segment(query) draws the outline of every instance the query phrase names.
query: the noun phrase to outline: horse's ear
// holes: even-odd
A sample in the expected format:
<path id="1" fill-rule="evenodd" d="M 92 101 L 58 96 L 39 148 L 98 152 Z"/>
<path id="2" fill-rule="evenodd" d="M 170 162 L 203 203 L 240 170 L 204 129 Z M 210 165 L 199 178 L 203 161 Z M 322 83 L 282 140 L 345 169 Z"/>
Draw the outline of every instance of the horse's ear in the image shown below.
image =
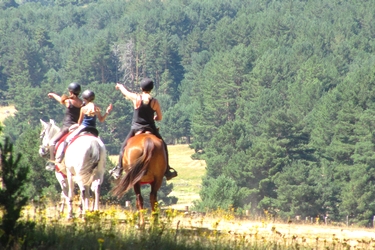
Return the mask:
<path id="1" fill-rule="evenodd" d="M 53 126 L 55 123 L 56 122 L 52 119 L 50 119 L 50 122 Z"/>
<path id="2" fill-rule="evenodd" d="M 47 125 L 46 121 L 45 123 L 41 118 L 40 121 L 43 127 L 46 127 Z"/>

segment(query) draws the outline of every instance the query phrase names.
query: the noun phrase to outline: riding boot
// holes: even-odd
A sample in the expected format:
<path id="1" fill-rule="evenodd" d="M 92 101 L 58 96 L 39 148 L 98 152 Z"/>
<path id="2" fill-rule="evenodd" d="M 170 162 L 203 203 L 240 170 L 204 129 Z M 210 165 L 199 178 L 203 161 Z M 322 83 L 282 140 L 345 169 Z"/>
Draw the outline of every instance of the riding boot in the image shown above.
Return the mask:
<path id="1" fill-rule="evenodd" d="M 60 163 L 61 163 L 65 155 L 65 151 L 68 144 L 69 143 L 65 140 L 59 147 L 58 151 L 57 152 L 57 160 L 56 158 L 55 162 Z M 61 151 L 60 149 L 61 147 Z"/>
<path id="2" fill-rule="evenodd" d="M 167 167 L 166 171 L 164 175 L 165 176 L 167 181 L 171 180 L 173 178 L 178 176 L 176 175 L 178 175 L 176 170 L 170 167 L 169 162 L 169 158 L 167 146 L 165 142 L 163 140 L 165 149 L 166 152 L 167 162 Z M 172 170 L 174 171 L 171 171 Z"/>
<path id="3" fill-rule="evenodd" d="M 164 175 L 165 176 L 167 180 L 169 180 L 173 178 L 178 176 L 177 171 L 169 166 L 169 163 L 167 166 L 167 169 Z M 174 171 L 171 171 L 172 170 Z"/>
<path id="4" fill-rule="evenodd" d="M 45 168 L 46 168 L 46 170 L 50 171 L 54 171 L 55 169 L 55 162 L 54 164 L 55 158 L 55 145 L 50 145 L 52 146 L 49 146 L 50 159 Z"/>
<path id="5" fill-rule="evenodd" d="M 133 132 L 131 131 L 125 139 L 121 146 L 121 150 L 120 150 L 118 162 L 120 162 L 114 168 L 109 171 L 109 173 L 114 179 L 118 179 L 122 174 L 123 171 L 122 160 L 125 148 L 127 144 L 127 140 L 132 136 L 133 136 Z"/>

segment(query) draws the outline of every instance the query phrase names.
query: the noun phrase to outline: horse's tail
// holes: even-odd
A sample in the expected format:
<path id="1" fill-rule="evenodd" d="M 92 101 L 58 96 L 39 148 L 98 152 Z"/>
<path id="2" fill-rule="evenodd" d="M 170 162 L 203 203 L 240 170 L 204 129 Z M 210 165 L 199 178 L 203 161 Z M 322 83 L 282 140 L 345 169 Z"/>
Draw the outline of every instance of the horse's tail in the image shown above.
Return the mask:
<path id="1" fill-rule="evenodd" d="M 113 188 L 112 193 L 116 196 L 121 197 L 131 188 L 138 182 L 140 181 L 143 176 L 147 171 L 152 156 L 152 152 L 154 148 L 154 143 L 151 138 L 146 138 L 144 142 L 144 147 L 141 155 L 134 162 L 130 163 L 128 170 L 124 176 L 120 179 L 117 185 Z"/>
<path id="2" fill-rule="evenodd" d="M 90 141 L 90 145 L 85 155 L 84 167 L 83 165 L 80 172 L 81 181 L 82 180 L 83 181 L 83 185 L 87 185 L 92 183 L 94 180 L 100 178 L 102 181 L 104 174 L 105 170 L 106 158 L 106 153 L 105 149 L 103 145 L 98 139 L 93 137 L 94 139 Z"/>

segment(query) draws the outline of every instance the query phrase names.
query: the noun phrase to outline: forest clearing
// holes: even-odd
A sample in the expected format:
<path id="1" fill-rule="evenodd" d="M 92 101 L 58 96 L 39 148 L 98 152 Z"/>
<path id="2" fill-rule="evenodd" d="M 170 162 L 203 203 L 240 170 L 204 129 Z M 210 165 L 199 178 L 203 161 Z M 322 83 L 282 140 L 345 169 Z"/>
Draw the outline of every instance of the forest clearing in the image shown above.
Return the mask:
<path id="1" fill-rule="evenodd" d="M 158 226 L 168 228 L 175 238 L 179 234 L 180 240 L 184 238 L 191 243 L 200 238 L 205 238 L 200 248 L 187 246 L 187 249 L 204 249 L 208 249 L 215 244 L 221 244 L 223 250 L 235 242 L 238 249 L 245 249 L 249 246 L 256 246 L 260 249 L 266 249 L 276 246 L 280 249 L 287 249 L 297 247 L 309 249 L 361 249 L 373 249 L 375 245 L 375 230 L 368 228 L 360 228 L 343 225 L 336 226 L 322 222 L 310 222 L 310 220 L 299 220 L 293 219 L 286 223 L 266 215 L 251 215 L 239 217 L 233 210 L 227 211 L 219 209 L 211 213 L 199 213 L 194 211 L 193 201 L 200 199 L 199 194 L 202 178 L 205 173 L 206 163 L 202 160 L 192 160 L 191 155 L 195 152 L 187 144 L 168 145 L 170 156 L 170 164 L 178 171 L 179 176 L 170 181 L 174 186 L 171 195 L 178 197 L 178 203 L 164 208 L 158 216 Z M 77 217 L 72 223 L 59 214 L 57 204 L 33 204 L 26 207 L 23 213 L 22 220 L 34 221 L 38 225 L 50 229 L 56 227 L 68 228 L 76 223 L 80 228 L 93 227 L 96 223 L 117 225 L 119 230 L 125 226 L 132 237 L 138 237 L 139 230 L 133 233 L 138 215 L 136 211 L 126 207 L 103 205 L 100 213 L 90 212 L 86 215 L 86 219 L 82 220 Z M 0 107 L 1 121 L 10 115 L 15 114 L 14 106 Z M 151 228 L 155 226 L 155 218 L 148 213 L 149 218 L 146 228 Z M 109 158 L 116 164 L 118 155 L 114 155 Z M 102 233 L 107 230 L 104 226 Z M 103 236 L 103 242 L 107 241 Z"/>
<path id="2" fill-rule="evenodd" d="M 199 194 L 202 177 L 205 173 L 205 161 L 190 159 L 194 151 L 186 145 L 169 145 L 170 163 L 178 172 L 180 176 L 170 181 L 175 185 L 171 194 L 179 198 L 177 204 L 166 207 L 159 212 L 153 215 L 146 211 L 146 231 L 137 229 L 138 212 L 134 208 L 101 204 L 101 212 L 90 212 L 85 215 L 85 219 L 81 219 L 77 212 L 75 220 L 67 220 L 59 214 L 57 204 L 47 204 L 35 203 L 26 207 L 21 220 L 32 221 L 36 223 L 38 230 L 47 230 L 38 234 L 45 234 L 54 241 L 54 237 L 62 237 L 68 239 L 74 235 L 95 229 L 93 236 L 85 232 L 87 239 L 83 236 L 82 242 L 72 248 L 75 249 L 85 245 L 85 241 L 92 241 L 91 237 L 96 237 L 99 245 L 105 247 L 102 249 L 113 249 L 118 246 L 126 245 L 126 241 L 139 242 L 135 244 L 134 249 L 146 249 L 151 246 L 143 243 L 144 237 L 153 237 L 155 232 L 163 235 L 158 243 L 161 247 L 153 249 L 169 249 L 163 247 L 169 244 L 168 240 L 173 239 L 175 246 L 182 244 L 188 249 L 210 249 L 214 247 L 218 249 L 247 249 L 251 246 L 255 249 L 293 249 L 297 248 L 304 249 L 373 249 L 375 245 L 375 230 L 368 228 L 360 228 L 343 225 L 337 226 L 317 221 L 291 219 L 288 224 L 271 216 L 249 214 L 245 216 L 238 216 L 234 210 L 223 210 L 219 208 L 215 211 L 207 213 L 201 213 L 194 211 L 193 202 L 199 199 Z M 116 164 L 117 155 L 115 155 L 109 158 Z M 44 244 L 55 247 L 54 243 L 46 241 Z M 61 249 L 67 242 L 63 243 L 60 238 L 59 244 Z M 50 232 L 55 232 L 60 229 L 60 234 L 50 235 Z M 107 236 L 112 234 L 118 236 L 113 239 Z M 70 231 L 72 227 L 76 227 L 75 232 Z M 75 211 L 79 211 L 77 201 Z M 147 232 L 147 236 L 142 236 L 142 232 Z"/>

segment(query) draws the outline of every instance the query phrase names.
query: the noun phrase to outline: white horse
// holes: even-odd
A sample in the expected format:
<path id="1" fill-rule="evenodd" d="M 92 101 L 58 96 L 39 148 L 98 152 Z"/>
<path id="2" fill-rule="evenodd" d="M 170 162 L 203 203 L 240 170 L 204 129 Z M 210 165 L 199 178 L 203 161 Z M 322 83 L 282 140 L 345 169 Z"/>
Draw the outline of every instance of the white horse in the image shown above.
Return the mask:
<path id="1" fill-rule="evenodd" d="M 72 204 L 74 196 L 74 183 L 77 183 L 81 192 L 82 215 L 89 209 L 89 192 L 91 187 L 94 197 L 94 201 L 92 210 L 99 210 L 100 185 L 102 184 L 104 176 L 106 163 L 106 149 L 104 144 L 99 138 L 89 134 L 84 134 L 75 139 L 67 148 L 65 152 L 65 157 L 61 163 L 56 163 L 55 175 L 59 182 L 62 189 L 62 198 L 64 198 L 68 206 L 68 218 L 73 217 L 73 208 Z M 47 123 L 40 119 L 42 126 L 42 131 L 40 135 L 41 143 L 39 154 L 43 157 L 49 156 L 49 143 L 53 136 L 60 131 L 60 128 L 55 124 L 54 119 Z M 63 201 L 59 212 L 63 213 L 64 207 L 64 203 Z"/>

